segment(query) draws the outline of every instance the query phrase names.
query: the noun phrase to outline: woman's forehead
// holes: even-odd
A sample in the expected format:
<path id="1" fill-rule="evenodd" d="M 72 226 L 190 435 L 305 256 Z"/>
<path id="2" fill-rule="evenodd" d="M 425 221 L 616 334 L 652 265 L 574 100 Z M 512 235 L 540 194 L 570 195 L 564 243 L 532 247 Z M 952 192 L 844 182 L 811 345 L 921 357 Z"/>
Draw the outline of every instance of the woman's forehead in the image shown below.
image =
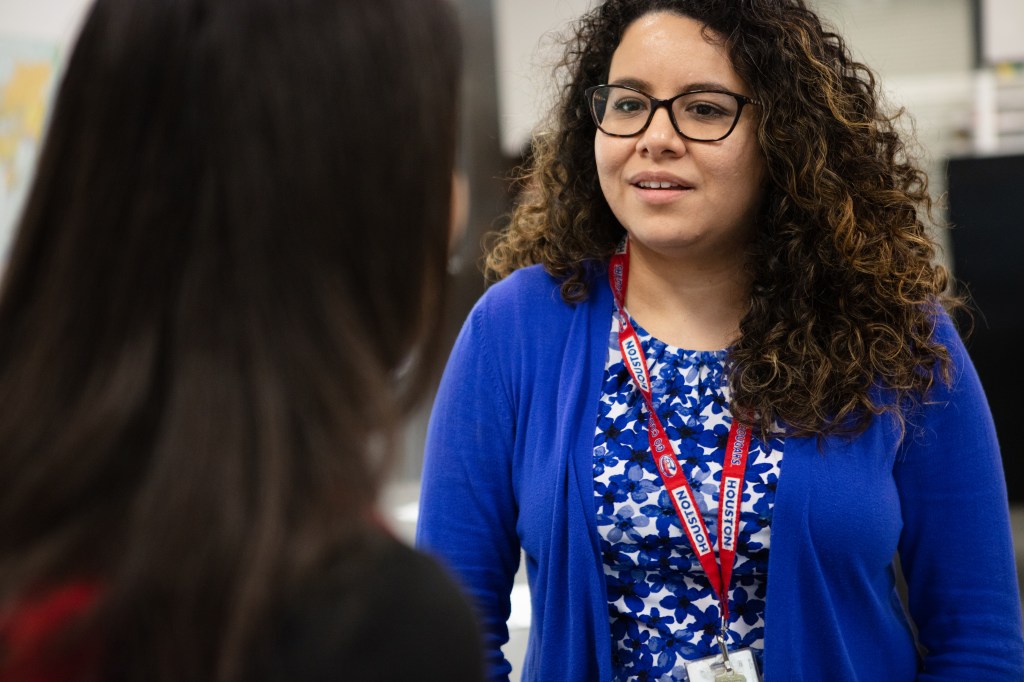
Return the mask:
<path id="1" fill-rule="evenodd" d="M 738 90 L 743 88 L 743 82 L 733 67 L 729 54 L 723 42 L 699 22 L 687 16 L 668 12 L 654 12 L 642 16 L 627 26 L 609 64 L 608 82 L 632 85 L 648 91 L 652 88 L 677 92 L 689 89 L 721 89 Z"/>

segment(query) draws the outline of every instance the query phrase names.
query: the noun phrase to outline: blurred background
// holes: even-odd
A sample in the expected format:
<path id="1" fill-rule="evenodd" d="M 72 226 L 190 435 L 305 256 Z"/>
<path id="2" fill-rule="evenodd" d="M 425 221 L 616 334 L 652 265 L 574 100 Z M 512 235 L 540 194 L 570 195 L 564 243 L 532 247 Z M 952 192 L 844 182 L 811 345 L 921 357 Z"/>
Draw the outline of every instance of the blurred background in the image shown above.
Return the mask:
<path id="1" fill-rule="evenodd" d="M 935 237 L 943 247 L 940 257 L 972 295 L 976 313 L 967 343 L 987 391 L 999 433 L 1014 522 L 1019 572 L 1024 564 L 1024 443 L 1010 434 L 1014 418 L 1024 410 L 1024 367 L 1013 352 L 1024 331 L 1024 200 L 1024 3 L 1019 0 L 809 0 L 847 39 L 857 57 L 875 70 L 892 108 L 905 107 L 937 202 Z M 587 10 L 597 0 L 456 0 L 464 25 L 466 61 L 461 166 L 469 181 L 471 203 L 467 233 L 455 250 L 449 266 L 453 289 L 445 335 L 449 343 L 485 286 L 479 268 L 482 240 L 489 231 L 500 228 L 513 199 L 509 173 L 522 161 L 532 130 L 541 123 L 558 84 L 553 72 L 565 23 Z M 88 0 L 0 0 L 0 267 L 6 259 L 7 245 L 31 177 L 52 94 Z M 429 406 L 425 406 L 406 431 L 406 452 L 382 504 L 401 536 L 411 539 L 415 525 L 420 467 Z M 513 595 L 512 638 L 507 651 L 516 666 L 521 661 L 529 620 L 528 594 L 522 576 Z"/>

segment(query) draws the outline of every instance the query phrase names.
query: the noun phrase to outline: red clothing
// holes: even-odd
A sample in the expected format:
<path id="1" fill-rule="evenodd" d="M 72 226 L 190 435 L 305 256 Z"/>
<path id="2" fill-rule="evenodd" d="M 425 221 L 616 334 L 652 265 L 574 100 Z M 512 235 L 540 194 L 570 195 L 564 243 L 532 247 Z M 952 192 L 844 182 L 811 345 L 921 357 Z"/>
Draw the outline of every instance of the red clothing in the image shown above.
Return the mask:
<path id="1" fill-rule="evenodd" d="M 81 679 L 83 672 L 94 668 L 96 651 L 89 647 L 81 647 L 58 656 L 48 648 L 55 645 L 59 646 L 58 637 L 68 625 L 86 614 L 96 602 L 98 591 L 95 585 L 83 582 L 69 584 L 54 590 L 37 599 L 20 604 L 11 613 L 0 615 L 0 682 L 68 682 Z"/>

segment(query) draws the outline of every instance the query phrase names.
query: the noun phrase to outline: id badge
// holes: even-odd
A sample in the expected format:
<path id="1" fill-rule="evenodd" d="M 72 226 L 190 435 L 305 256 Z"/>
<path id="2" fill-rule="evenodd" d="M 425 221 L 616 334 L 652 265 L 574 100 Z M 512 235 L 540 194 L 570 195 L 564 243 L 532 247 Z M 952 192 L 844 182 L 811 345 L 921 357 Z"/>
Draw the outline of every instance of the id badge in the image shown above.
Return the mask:
<path id="1" fill-rule="evenodd" d="M 690 682 L 761 682 L 752 651 L 748 647 L 729 652 L 729 659 L 733 669 L 733 674 L 728 673 L 724 665 L 723 656 L 720 654 L 691 661 L 684 665 Z"/>

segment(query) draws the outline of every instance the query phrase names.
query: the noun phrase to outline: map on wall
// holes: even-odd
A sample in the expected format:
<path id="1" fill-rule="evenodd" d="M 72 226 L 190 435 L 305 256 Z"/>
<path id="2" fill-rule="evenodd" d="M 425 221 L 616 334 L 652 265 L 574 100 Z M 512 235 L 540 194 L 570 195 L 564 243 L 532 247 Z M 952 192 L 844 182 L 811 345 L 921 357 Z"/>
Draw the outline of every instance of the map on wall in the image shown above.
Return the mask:
<path id="1" fill-rule="evenodd" d="M 42 137 L 57 64 L 57 49 L 55 45 L 10 38 L 0 34 L 0 264 L 5 263 L 12 230 L 28 189 Z"/>

